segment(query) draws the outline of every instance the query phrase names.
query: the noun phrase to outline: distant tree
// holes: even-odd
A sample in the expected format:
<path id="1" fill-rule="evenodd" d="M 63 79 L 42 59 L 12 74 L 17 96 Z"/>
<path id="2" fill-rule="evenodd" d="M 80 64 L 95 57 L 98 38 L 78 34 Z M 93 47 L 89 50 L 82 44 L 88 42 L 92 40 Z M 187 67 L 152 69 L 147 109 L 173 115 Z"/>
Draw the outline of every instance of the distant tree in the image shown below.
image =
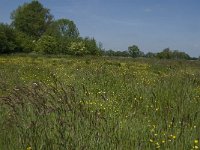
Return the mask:
<path id="1" fill-rule="evenodd" d="M 106 50 L 104 49 L 100 49 L 100 55 L 102 56 L 106 56 Z"/>
<path id="2" fill-rule="evenodd" d="M 105 56 L 112 56 L 125 57 L 129 57 L 130 55 L 128 51 L 119 51 L 118 49 L 118 51 L 110 49 L 111 50 L 101 50 L 101 54 Z"/>
<path id="3" fill-rule="evenodd" d="M 0 24 L 0 53 L 12 53 L 18 51 L 18 44 L 16 40 L 16 33 L 14 29 L 13 29 L 8 25 L 4 24 Z"/>
<path id="4" fill-rule="evenodd" d="M 121 54 L 121 56 L 125 57 L 129 57 L 130 56 L 128 52 L 129 51 L 122 51 Z"/>
<path id="5" fill-rule="evenodd" d="M 47 35 L 48 34 L 52 36 L 55 36 L 61 38 L 59 37 L 70 38 L 76 38 L 79 36 L 79 32 L 78 29 L 73 21 L 66 19 L 60 19 L 58 20 L 57 20 L 53 22 L 52 23 L 49 27 L 47 31 Z"/>
<path id="6" fill-rule="evenodd" d="M 78 29 L 73 21 L 66 19 L 58 19 L 60 20 L 53 21 L 45 33 L 45 35 L 48 35 L 56 38 L 59 44 L 60 53 L 67 54 L 72 54 L 72 51 L 70 50 L 71 46 L 71 43 L 81 41 L 79 40 L 83 40 L 80 36 L 79 38 L 79 33 Z"/>
<path id="7" fill-rule="evenodd" d="M 105 55 L 110 56 L 115 56 L 115 51 L 111 49 L 110 49 L 106 51 L 105 50 Z"/>
<path id="8" fill-rule="evenodd" d="M 173 59 L 190 59 L 190 56 L 184 52 L 178 51 L 179 50 L 174 50 L 173 53 Z"/>
<path id="9" fill-rule="evenodd" d="M 129 51 L 113 51 L 113 56 L 124 57 L 129 57 L 130 56 L 128 52 Z"/>
<path id="10" fill-rule="evenodd" d="M 142 57 L 146 56 L 145 55 L 145 53 L 141 51 L 139 51 L 139 55 L 137 56 Z"/>
<path id="11" fill-rule="evenodd" d="M 129 46 L 128 49 L 128 51 L 131 57 L 135 58 L 139 56 L 140 55 L 140 51 L 138 47 L 139 46 L 134 45 L 133 46 Z"/>
<path id="12" fill-rule="evenodd" d="M 148 58 L 152 58 L 156 57 L 156 53 L 149 52 L 144 56 Z"/>
<path id="13" fill-rule="evenodd" d="M 179 51 L 180 50 L 171 50 L 168 48 L 165 49 L 161 52 L 157 53 L 157 57 L 161 59 L 191 59 L 189 55 L 187 53 Z"/>
<path id="14" fill-rule="evenodd" d="M 47 28 L 52 22 L 53 17 L 50 13 L 49 9 L 43 7 L 43 5 L 38 1 L 33 1 L 30 3 L 25 3 L 21 6 L 20 6 L 15 10 L 11 13 L 12 24 L 16 29 L 22 32 L 28 34 L 26 35 L 32 36 L 38 38 L 45 32 Z"/>
<path id="15" fill-rule="evenodd" d="M 158 53 L 157 52 L 157 57 L 161 59 L 163 58 L 168 59 L 172 59 L 173 55 L 172 51 L 168 48 L 165 48 L 162 52 Z"/>
<path id="16" fill-rule="evenodd" d="M 101 42 L 99 42 L 98 45 L 99 50 L 102 51 L 103 49 L 103 43 Z"/>
<path id="17" fill-rule="evenodd" d="M 86 37 L 86 38 L 83 39 L 83 40 L 85 44 L 85 46 L 88 52 L 88 54 L 93 55 L 98 55 L 100 53 L 100 49 L 98 47 L 96 40 L 93 38 Z"/>
<path id="18" fill-rule="evenodd" d="M 189 61 L 190 60 L 200 60 L 196 57 L 190 57 Z"/>

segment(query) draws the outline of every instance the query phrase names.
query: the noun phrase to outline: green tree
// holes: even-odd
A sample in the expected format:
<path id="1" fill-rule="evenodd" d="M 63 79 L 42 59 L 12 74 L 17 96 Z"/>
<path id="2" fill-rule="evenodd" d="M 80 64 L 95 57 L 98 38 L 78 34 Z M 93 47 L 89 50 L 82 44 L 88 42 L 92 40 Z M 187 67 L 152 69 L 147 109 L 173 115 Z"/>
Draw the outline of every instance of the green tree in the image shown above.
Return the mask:
<path id="1" fill-rule="evenodd" d="M 20 6 L 15 10 L 11 13 L 12 24 L 16 29 L 27 34 L 27 35 L 32 36 L 38 38 L 44 33 L 52 21 L 53 17 L 50 13 L 50 10 L 46 8 L 44 8 L 42 4 L 40 2 L 36 1 L 32 1 L 31 3 L 25 3 L 21 6 Z"/>
<path id="2" fill-rule="evenodd" d="M 79 32 L 78 29 L 73 21 L 66 19 L 60 19 L 58 20 L 57 20 L 53 22 L 52 23 L 49 27 L 47 31 L 47 35 L 48 34 L 52 36 L 60 37 L 71 38 L 76 38 L 79 36 Z"/>
<path id="3" fill-rule="evenodd" d="M 173 53 L 173 59 L 188 59 L 186 60 L 190 59 L 190 57 L 187 53 L 176 50 L 174 50 Z"/>
<path id="4" fill-rule="evenodd" d="M 149 52 L 144 56 L 148 58 L 152 58 L 156 57 L 156 53 L 150 52 Z"/>
<path id="5" fill-rule="evenodd" d="M 85 37 L 87 38 L 83 38 L 85 39 L 83 40 L 85 44 L 87 50 L 90 55 L 96 55 L 100 54 L 100 51 L 97 45 L 97 43 L 95 39 L 93 38 Z"/>
<path id="6" fill-rule="evenodd" d="M 12 53 L 17 51 L 18 49 L 18 45 L 16 39 L 16 32 L 8 25 L 4 24 L 0 24 L 0 53 Z"/>
<path id="7" fill-rule="evenodd" d="M 161 59 L 164 59 L 162 58 L 167 59 L 172 59 L 173 55 L 172 51 L 168 48 L 166 48 L 161 52 L 157 53 L 157 57 Z"/>
<path id="8" fill-rule="evenodd" d="M 157 57 L 161 59 L 190 59 L 190 56 L 184 52 L 183 52 L 176 50 L 171 50 L 168 48 L 165 49 L 161 52 L 157 53 Z"/>
<path id="9" fill-rule="evenodd" d="M 79 33 L 78 29 L 73 21 L 66 19 L 60 19 L 53 22 L 52 23 L 48 28 L 45 34 L 45 35 L 49 35 L 55 37 L 57 40 L 59 44 L 59 49 L 61 53 L 66 54 L 73 54 L 73 53 L 70 49 L 72 41 L 73 42 L 79 41 L 80 37 L 79 38 Z"/>
<path id="10" fill-rule="evenodd" d="M 135 58 L 139 56 L 140 55 L 140 51 L 138 47 L 139 46 L 133 45 L 128 47 L 128 51 L 131 57 Z"/>
<path id="11" fill-rule="evenodd" d="M 105 50 L 105 55 L 109 56 L 112 57 L 110 56 L 115 56 L 115 51 L 111 49 L 110 49 L 106 51 Z"/>
<path id="12" fill-rule="evenodd" d="M 51 36 L 43 35 L 36 43 L 35 51 L 40 53 L 47 54 L 56 54 L 60 52 L 58 50 L 59 46 L 58 48 L 58 43 L 56 39 L 55 38 Z"/>

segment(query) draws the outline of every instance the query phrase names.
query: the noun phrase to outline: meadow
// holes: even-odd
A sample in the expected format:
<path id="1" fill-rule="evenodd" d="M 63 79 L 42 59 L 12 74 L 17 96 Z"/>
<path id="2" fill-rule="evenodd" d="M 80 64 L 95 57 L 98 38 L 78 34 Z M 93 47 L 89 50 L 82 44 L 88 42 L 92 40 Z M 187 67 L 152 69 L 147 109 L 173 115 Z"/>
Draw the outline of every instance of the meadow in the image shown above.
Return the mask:
<path id="1" fill-rule="evenodd" d="M 42 56 L 0 56 L 0 150 L 53 150 L 78 149 L 127 150 L 144 150 L 149 149 L 184 150 L 199 149 L 200 129 L 200 61 L 167 60 L 151 59 L 143 59 L 99 57 L 72 57 L 68 56 L 64 57 Z"/>

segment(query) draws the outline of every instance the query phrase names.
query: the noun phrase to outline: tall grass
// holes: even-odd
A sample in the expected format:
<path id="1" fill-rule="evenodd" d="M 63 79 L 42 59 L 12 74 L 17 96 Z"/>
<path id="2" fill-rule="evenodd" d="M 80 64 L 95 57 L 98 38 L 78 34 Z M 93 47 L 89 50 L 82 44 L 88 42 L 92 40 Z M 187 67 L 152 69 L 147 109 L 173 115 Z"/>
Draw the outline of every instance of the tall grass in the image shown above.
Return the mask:
<path id="1" fill-rule="evenodd" d="M 30 147 L 35 150 L 66 149 L 171 149 L 199 149 L 200 127 L 200 79 L 199 62 L 195 62 L 139 59 L 140 60 L 109 58 L 65 58 L 25 57 L 16 56 L 8 57 L 0 57 L 0 117 L 0 149 L 26 149 Z"/>

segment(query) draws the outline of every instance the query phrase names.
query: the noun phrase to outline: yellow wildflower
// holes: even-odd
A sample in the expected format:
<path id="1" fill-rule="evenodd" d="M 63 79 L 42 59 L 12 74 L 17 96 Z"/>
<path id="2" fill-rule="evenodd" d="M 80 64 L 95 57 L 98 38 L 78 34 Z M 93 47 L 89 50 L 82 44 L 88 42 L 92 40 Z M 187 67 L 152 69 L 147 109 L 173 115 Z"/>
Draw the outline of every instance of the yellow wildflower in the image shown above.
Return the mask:
<path id="1" fill-rule="evenodd" d="M 158 149 L 161 147 L 159 145 L 155 147 Z"/>
<path id="2" fill-rule="evenodd" d="M 162 143 L 165 143 L 165 140 L 162 140 Z"/>
<path id="3" fill-rule="evenodd" d="M 28 148 L 27 146 L 27 150 L 31 150 L 33 149 L 29 146 Z"/>
<path id="4" fill-rule="evenodd" d="M 150 142 L 153 142 L 152 138 L 151 140 L 150 138 Z"/>
<path id="5" fill-rule="evenodd" d="M 194 140 L 194 143 L 197 144 L 198 144 L 198 140 Z"/>

